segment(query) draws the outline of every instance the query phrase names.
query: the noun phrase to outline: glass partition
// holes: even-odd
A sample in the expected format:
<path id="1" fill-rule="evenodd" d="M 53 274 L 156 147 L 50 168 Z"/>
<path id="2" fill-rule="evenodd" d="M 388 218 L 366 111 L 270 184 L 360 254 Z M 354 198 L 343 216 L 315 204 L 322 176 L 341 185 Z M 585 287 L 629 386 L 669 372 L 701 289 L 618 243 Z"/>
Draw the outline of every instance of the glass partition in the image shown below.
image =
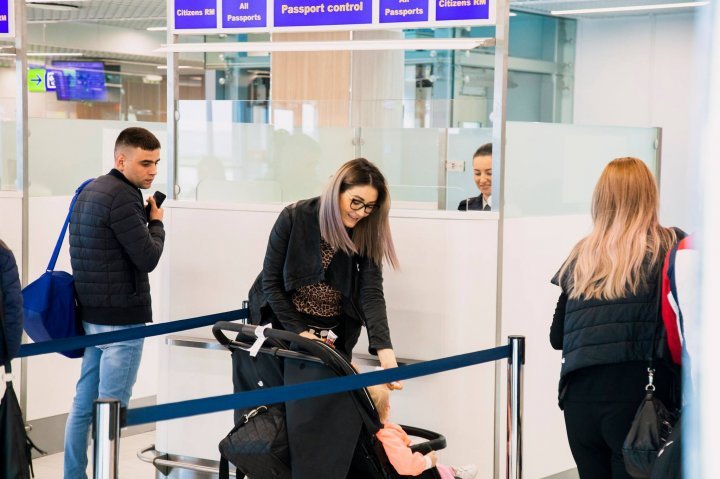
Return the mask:
<path id="1" fill-rule="evenodd" d="M 16 190 L 17 174 L 18 167 L 16 157 L 16 110 L 14 92 L 14 68 L 4 68 L 10 73 L 6 75 L 0 74 L 0 107 L 0 190 Z M 2 70 L 2 64 L 0 64 L 0 73 Z"/>
<path id="2" fill-rule="evenodd" d="M 330 105 L 313 102 L 282 102 L 267 111 L 268 123 L 244 123 L 246 116 L 239 113 L 248 110 L 247 102 L 233 101 L 184 101 L 179 104 L 180 119 L 178 125 L 178 182 L 180 189 L 179 199 L 205 201 L 222 201 L 252 203 L 285 203 L 318 195 L 324 183 L 338 165 L 356 156 L 355 128 L 325 127 L 318 126 L 323 112 L 327 113 Z"/>
<path id="3" fill-rule="evenodd" d="M 7 190 L 12 191 L 16 190 L 18 164 L 16 156 L 16 122 L 4 116 L 0 120 L 0 190 Z"/>
<path id="4" fill-rule="evenodd" d="M 107 173 L 114 165 L 114 143 L 121 130 L 130 126 L 138 126 L 148 129 L 156 135 L 163 145 L 166 141 L 166 125 L 162 123 L 133 122 L 90 120 L 76 120 L 30 118 L 29 123 L 29 193 L 31 197 L 71 195 L 84 180 Z M 152 190 L 167 191 L 166 167 L 160 166 Z M 161 149 L 161 165 L 165 164 L 165 149 Z"/>
<path id="5" fill-rule="evenodd" d="M 406 101 L 362 102 L 249 102 L 223 101 L 180 101 L 178 131 L 178 179 L 181 199 L 189 200 L 254 203 L 285 203 L 318 195 L 328 177 L 345 161 L 361 156 L 375 162 L 386 175 L 396 208 L 456 210 L 460 201 L 479 194 L 473 179 L 472 156 L 478 147 L 491 141 L 492 128 L 480 128 L 471 123 L 463 128 L 407 126 Z M 506 215 L 511 217 L 588 213 L 593 185 L 605 164 L 618 156 L 638 156 L 655 171 L 659 130 L 653 128 L 598 127 L 542 123 L 509 122 L 507 128 Z M 465 99 L 460 106 L 450 102 L 429 106 L 437 110 L 469 107 Z M 253 115 L 246 115 L 252 109 L 259 110 Z"/>
<path id="6" fill-rule="evenodd" d="M 415 114 L 407 115 L 408 103 L 399 101 L 334 102 L 302 101 L 249 102 L 241 101 L 179 101 L 180 118 L 178 125 L 178 181 L 180 188 L 180 199 L 253 203 L 285 203 L 318 195 L 329 176 L 344 162 L 356 157 L 366 157 L 378 165 L 387 177 L 395 206 L 425 209 L 445 209 L 449 190 L 454 189 L 453 197 L 467 197 L 472 191 L 465 191 L 459 185 L 447 185 L 444 169 L 447 145 L 447 128 L 413 128 Z M 424 105 L 433 110 L 446 110 L 450 102 L 441 101 Z"/>
<path id="7" fill-rule="evenodd" d="M 643 160 L 657 177 L 659 170 L 657 159 L 660 129 L 656 128 L 608 127 L 536 123 L 507 122 L 507 133 L 505 180 L 505 217 L 516 217 L 589 214 L 592 192 L 602 170 L 608 162 L 615 158 L 631 156 Z"/>

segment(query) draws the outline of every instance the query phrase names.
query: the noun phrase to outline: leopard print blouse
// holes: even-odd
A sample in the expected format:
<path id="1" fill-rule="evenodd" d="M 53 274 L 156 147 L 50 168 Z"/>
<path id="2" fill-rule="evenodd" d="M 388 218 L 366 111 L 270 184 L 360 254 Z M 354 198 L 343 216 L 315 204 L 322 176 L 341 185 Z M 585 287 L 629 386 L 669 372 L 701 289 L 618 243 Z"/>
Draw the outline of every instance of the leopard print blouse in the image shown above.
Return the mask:
<path id="1" fill-rule="evenodd" d="M 342 302 L 341 293 L 323 281 L 323 282 L 305 286 L 298 288 L 292 295 L 292 301 L 296 309 L 303 313 L 319 317 L 333 317 L 342 314 Z M 323 268 L 326 271 L 335 253 L 330 244 L 321 238 L 321 255 Z"/>

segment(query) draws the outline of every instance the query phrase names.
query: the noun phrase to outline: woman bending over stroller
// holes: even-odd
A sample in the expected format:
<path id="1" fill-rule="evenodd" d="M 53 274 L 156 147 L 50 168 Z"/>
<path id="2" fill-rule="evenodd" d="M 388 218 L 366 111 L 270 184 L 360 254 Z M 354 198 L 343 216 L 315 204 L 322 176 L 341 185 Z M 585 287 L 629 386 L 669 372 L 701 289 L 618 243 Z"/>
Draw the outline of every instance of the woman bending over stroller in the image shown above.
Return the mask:
<path id="1" fill-rule="evenodd" d="M 262 271 L 249 292 L 250 323 L 255 324 L 272 324 L 273 328 L 282 329 L 310 338 L 332 343 L 335 350 L 350 360 L 363 326 L 367 329 L 370 353 L 376 354 L 383 368 L 397 367 L 391 343 L 382 284 L 382 261 L 396 269 L 398 265 L 389 225 L 390 197 L 385 179 L 377 167 L 366 159 L 358 158 L 345 163 L 331 178 L 320 197 L 299 201 L 282 210 L 270 234 Z M 360 432 L 362 421 L 349 394 L 336 394 L 308 400 L 286 402 L 286 413 L 293 479 L 318 479 L 317 471 L 324 470 L 322 479 L 345 479 Z M 326 369 L 290 360 L 279 374 L 287 385 L 330 377 Z M 396 389 L 403 388 L 399 382 L 387 386 Z"/>
<path id="2" fill-rule="evenodd" d="M 370 396 L 377 409 L 380 419 L 384 426 L 377 434 L 377 438 L 381 443 L 390 462 L 398 474 L 412 476 L 416 476 L 432 467 L 436 467 L 442 479 L 473 479 L 477 473 L 476 465 L 454 466 L 441 465 L 437 463 L 436 451 L 432 451 L 425 455 L 418 452 L 412 452 L 410 448 L 411 441 L 406 433 L 400 426 L 389 421 L 390 406 L 389 395 L 389 390 L 384 384 L 367 388 Z"/>

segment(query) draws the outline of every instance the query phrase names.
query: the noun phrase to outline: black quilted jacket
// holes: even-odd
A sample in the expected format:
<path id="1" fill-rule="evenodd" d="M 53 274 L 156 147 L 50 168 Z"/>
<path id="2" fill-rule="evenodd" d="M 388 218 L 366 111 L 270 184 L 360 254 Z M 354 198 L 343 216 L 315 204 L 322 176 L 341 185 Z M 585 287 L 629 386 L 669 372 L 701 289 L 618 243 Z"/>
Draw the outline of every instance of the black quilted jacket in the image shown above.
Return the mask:
<path id="1" fill-rule="evenodd" d="M 124 325 L 152 322 L 150 286 L 148 275 L 157 265 L 163 250 L 165 233 L 163 223 L 157 219 L 148 224 L 144 209 L 144 203 L 140 190 L 129 182 L 120 171 L 113 169 L 109 174 L 99 177 L 85 187 L 79 196 L 72 213 L 70 224 L 70 256 L 79 304 L 78 312 L 81 319 L 93 324 Z"/>
<path id="2" fill-rule="evenodd" d="M 0 369 L 5 360 L 8 356 L 11 360 L 16 355 L 21 343 L 21 338 L 23 330 L 23 302 L 20 283 L 16 261 L 12 252 L 0 246 L 0 298 L 2 301 L 0 303 L 0 315 L 3 315 L 8 337 L 7 341 L 9 349 L 9 354 L 5 349 L 4 341 L 2 341 L 2 328 L 0 328 Z"/>

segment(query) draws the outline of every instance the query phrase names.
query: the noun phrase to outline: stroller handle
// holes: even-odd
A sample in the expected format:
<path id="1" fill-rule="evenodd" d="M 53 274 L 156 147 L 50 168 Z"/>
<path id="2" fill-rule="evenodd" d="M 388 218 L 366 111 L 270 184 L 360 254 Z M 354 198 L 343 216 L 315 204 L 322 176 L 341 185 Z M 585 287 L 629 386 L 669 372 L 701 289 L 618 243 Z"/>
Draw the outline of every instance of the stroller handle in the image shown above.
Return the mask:
<path id="1" fill-rule="evenodd" d="M 212 330 L 213 334 L 220 344 L 227 347 L 234 342 L 224 334 L 222 330 L 233 331 L 239 333 L 248 338 L 252 338 L 251 343 L 255 338 L 255 332 L 259 325 L 253 325 L 224 321 L 219 321 L 213 325 Z M 285 342 L 293 342 L 301 346 L 308 351 L 312 353 L 317 351 L 318 347 L 322 347 L 318 341 L 308 339 L 297 334 L 288 331 L 277 329 L 268 328 L 264 330 L 264 336 L 269 339 L 279 340 Z"/>
<path id="2" fill-rule="evenodd" d="M 426 441 L 416 444 L 411 445 L 410 448 L 413 452 L 419 452 L 424 455 L 432 451 L 440 450 L 446 448 L 447 444 L 445 437 L 438 433 L 431 431 L 411 426 L 401 425 L 402 429 L 410 436 L 426 439 Z"/>

